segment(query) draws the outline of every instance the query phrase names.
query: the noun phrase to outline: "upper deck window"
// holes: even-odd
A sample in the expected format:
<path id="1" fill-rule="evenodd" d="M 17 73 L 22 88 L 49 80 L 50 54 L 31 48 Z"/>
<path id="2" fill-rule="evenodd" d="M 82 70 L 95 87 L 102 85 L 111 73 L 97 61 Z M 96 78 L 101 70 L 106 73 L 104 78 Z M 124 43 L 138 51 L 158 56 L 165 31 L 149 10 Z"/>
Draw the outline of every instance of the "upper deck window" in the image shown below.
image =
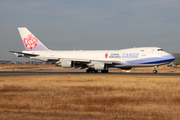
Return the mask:
<path id="1" fill-rule="evenodd" d="M 159 49 L 156 51 L 163 51 L 163 49 Z"/>

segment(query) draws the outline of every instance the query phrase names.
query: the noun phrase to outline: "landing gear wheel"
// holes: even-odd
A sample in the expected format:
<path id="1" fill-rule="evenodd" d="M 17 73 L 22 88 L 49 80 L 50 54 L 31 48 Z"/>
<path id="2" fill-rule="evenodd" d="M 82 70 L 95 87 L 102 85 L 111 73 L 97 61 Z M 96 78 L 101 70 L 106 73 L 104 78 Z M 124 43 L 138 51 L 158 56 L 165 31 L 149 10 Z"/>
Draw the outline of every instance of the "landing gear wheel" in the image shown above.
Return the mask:
<path id="1" fill-rule="evenodd" d="M 153 70 L 153 73 L 157 73 L 157 70 Z"/>
<path id="2" fill-rule="evenodd" d="M 86 73 L 90 73 L 91 72 L 89 68 L 88 70 L 87 68 Z"/>
<path id="3" fill-rule="evenodd" d="M 108 73 L 108 70 L 101 70 L 102 73 Z"/>
<path id="4" fill-rule="evenodd" d="M 98 73 L 98 70 L 95 70 L 94 73 Z"/>
<path id="5" fill-rule="evenodd" d="M 86 70 L 86 73 L 98 73 L 98 70 L 92 69 L 90 68 Z"/>
<path id="6" fill-rule="evenodd" d="M 157 73 L 157 67 L 159 66 L 154 66 L 154 68 L 153 73 Z"/>

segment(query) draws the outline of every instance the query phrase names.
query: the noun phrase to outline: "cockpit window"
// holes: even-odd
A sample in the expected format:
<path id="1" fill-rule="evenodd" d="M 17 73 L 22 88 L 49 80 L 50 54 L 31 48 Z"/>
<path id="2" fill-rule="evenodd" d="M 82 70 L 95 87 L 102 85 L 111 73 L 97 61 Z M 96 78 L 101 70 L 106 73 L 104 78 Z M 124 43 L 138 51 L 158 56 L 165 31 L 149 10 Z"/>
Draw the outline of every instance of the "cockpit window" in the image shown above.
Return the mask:
<path id="1" fill-rule="evenodd" d="M 159 49 L 156 51 L 163 51 L 163 49 Z"/>

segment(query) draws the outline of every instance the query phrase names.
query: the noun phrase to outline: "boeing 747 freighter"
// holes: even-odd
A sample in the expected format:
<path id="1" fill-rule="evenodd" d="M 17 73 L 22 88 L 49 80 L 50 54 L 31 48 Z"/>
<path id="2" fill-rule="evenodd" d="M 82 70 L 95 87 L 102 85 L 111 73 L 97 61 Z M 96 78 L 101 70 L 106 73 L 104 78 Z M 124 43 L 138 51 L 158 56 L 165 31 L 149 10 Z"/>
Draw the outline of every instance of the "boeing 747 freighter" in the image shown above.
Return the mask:
<path id="1" fill-rule="evenodd" d="M 86 72 L 89 73 L 98 73 L 96 72 L 100 71 L 103 73 L 108 73 L 108 69 L 111 68 L 118 68 L 122 69 L 129 70 L 134 67 L 143 67 L 154 66 L 154 68 L 153 72 L 157 74 L 157 66 L 167 64 L 171 62 L 175 59 L 172 55 L 166 52 L 161 48 L 157 47 L 145 47 L 133 48 L 118 50 L 94 50 L 64 51 L 56 51 L 48 49 L 45 45 L 40 42 L 27 28 L 21 27 L 22 28 L 18 28 L 23 43 L 26 50 L 21 51 L 23 52 L 12 51 L 8 51 L 14 53 L 16 56 L 30 58 L 38 60 L 50 62 L 60 66 L 64 68 L 71 68 L 73 67 L 82 69 L 87 68 Z"/>

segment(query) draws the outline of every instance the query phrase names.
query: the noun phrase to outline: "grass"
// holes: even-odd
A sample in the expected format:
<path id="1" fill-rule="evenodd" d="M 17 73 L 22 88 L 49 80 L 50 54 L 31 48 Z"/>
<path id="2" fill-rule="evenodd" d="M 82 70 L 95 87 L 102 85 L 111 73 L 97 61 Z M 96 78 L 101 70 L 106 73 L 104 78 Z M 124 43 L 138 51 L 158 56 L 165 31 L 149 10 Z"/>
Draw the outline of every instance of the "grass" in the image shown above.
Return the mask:
<path id="1" fill-rule="evenodd" d="M 180 77 L 176 77 L 146 76 L 108 76 L 98 75 L 94 76 L 90 75 L 83 76 L 83 75 L 57 75 L 55 76 L 33 76 L 11 77 L 0 77 L 0 118 L 3 119 L 72 119 L 154 119 L 178 119 L 180 116 Z"/>

